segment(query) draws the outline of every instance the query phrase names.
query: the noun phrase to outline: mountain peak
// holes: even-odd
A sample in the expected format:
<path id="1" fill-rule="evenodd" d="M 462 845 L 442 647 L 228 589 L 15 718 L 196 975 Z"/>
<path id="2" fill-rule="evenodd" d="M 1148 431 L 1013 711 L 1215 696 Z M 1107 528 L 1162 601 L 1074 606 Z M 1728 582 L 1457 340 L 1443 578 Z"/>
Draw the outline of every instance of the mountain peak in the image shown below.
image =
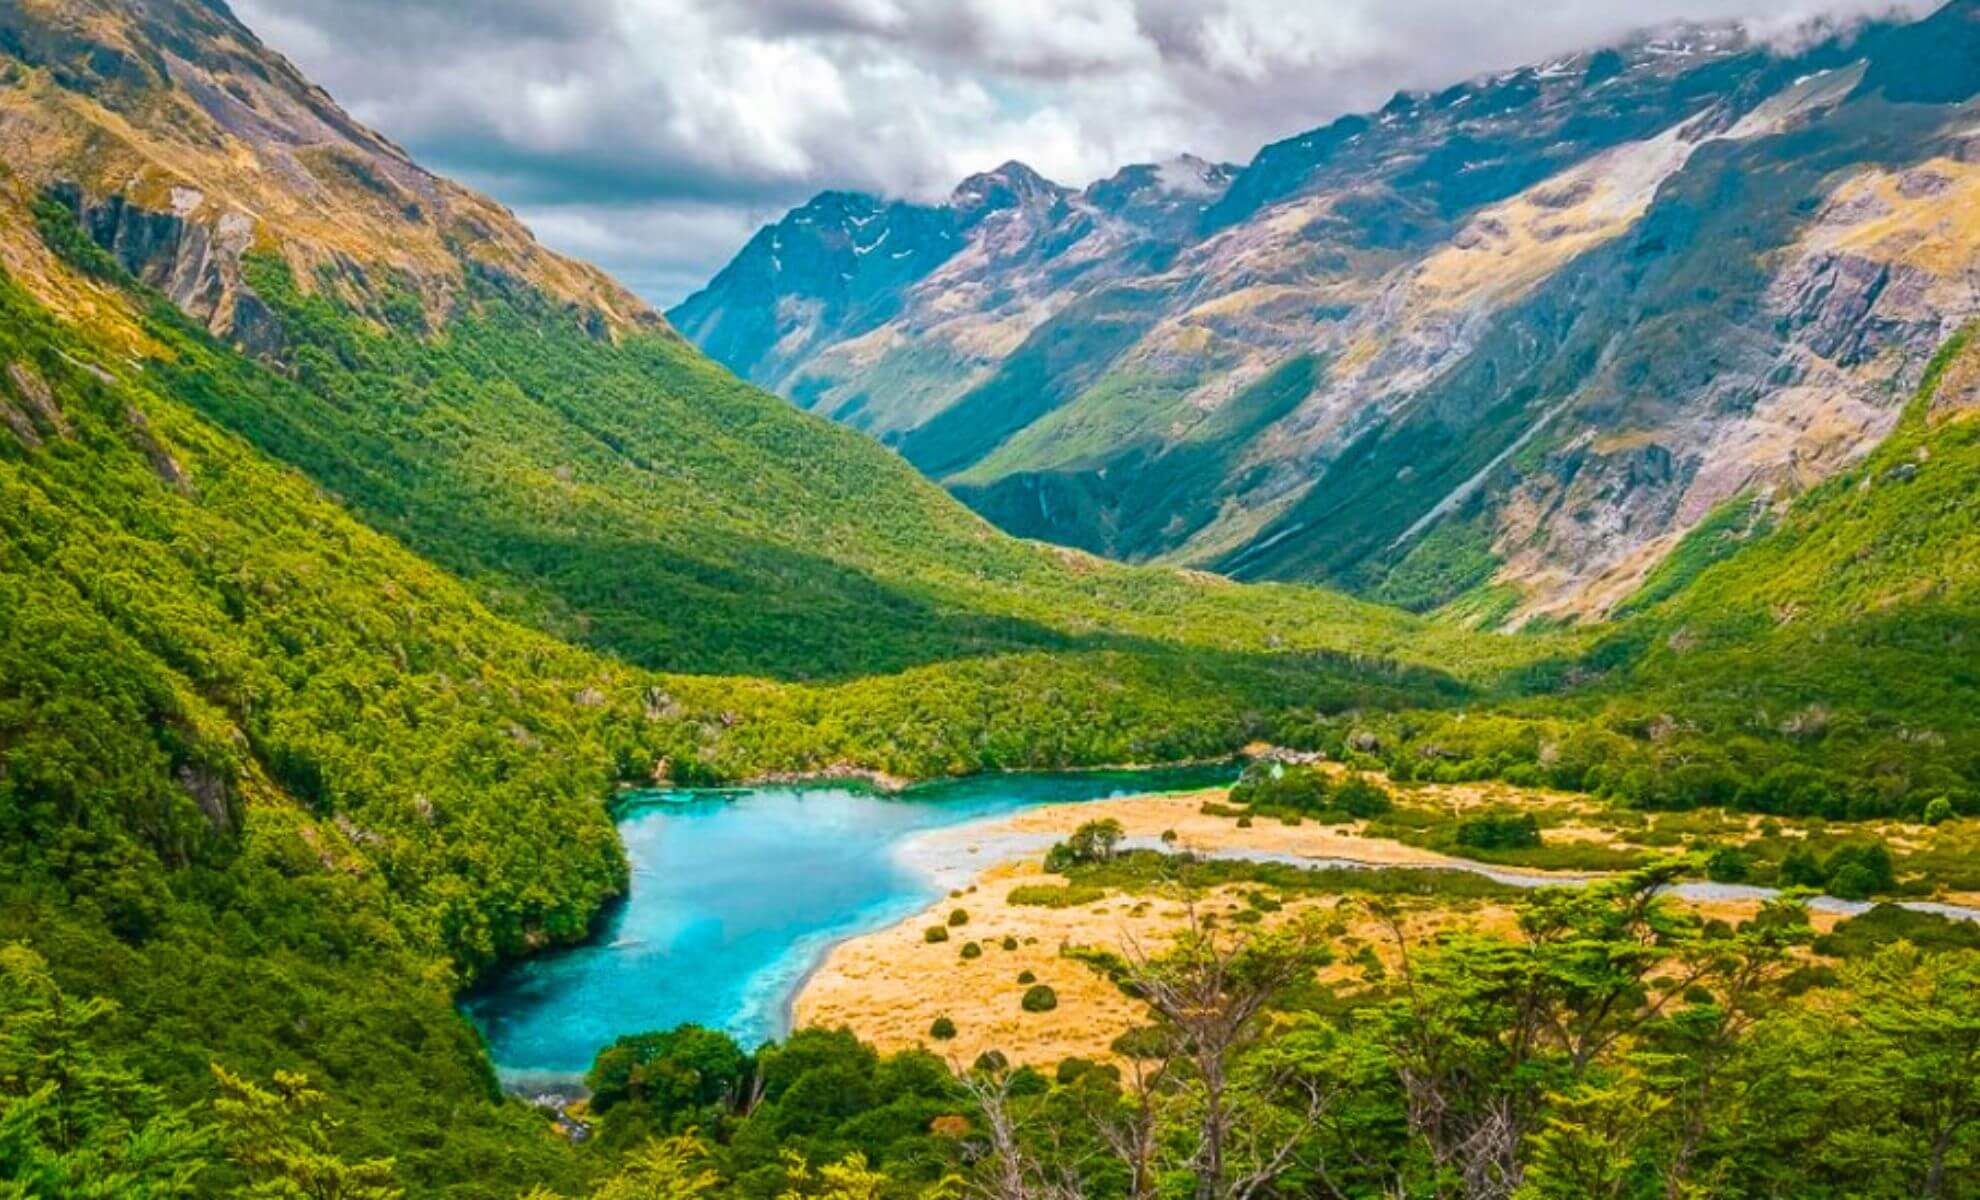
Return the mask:
<path id="1" fill-rule="evenodd" d="M 1163 161 L 1130 165 L 1088 187 L 1082 196 L 1098 208 L 1156 228 L 1178 219 L 1193 221 L 1200 212 L 1223 196 L 1240 168 L 1227 164 L 1215 163 L 1186 152 Z"/>
<path id="2" fill-rule="evenodd" d="M 1010 160 L 990 171 L 969 176 L 958 185 L 950 199 L 951 206 L 966 211 L 988 211 L 1016 207 L 1039 200 L 1056 201 L 1069 194 L 1069 190 L 1045 177 L 1029 166 L 1017 160 Z"/>

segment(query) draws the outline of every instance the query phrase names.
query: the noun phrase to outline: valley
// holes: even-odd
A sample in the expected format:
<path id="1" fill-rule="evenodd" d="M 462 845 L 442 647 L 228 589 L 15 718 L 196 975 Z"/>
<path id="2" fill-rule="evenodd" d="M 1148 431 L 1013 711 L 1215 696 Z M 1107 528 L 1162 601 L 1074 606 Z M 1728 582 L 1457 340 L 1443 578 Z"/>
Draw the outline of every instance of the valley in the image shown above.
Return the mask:
<path id="1" fill-rule="evenodd" d="M 663 314 L 599 269 L 548 250 L 508 204 L 449 180 L 345 109 L 220 0 L 0 0 L 0 1195 L 158 1200 L 1164 1200 L 1976 1199 L 1980 946 L 1980 348 L 1972 229 L 1980 6 L 1968 0 L 1783 42 L 1683 23 L 1346 115 L 1231 164 L 1186 155 L 1066 188 L 1013 161 L 931 204 L 831 190 L 763 230 L 702 292 Z M 598 18 L 579 5 L 529 36 Z"/>

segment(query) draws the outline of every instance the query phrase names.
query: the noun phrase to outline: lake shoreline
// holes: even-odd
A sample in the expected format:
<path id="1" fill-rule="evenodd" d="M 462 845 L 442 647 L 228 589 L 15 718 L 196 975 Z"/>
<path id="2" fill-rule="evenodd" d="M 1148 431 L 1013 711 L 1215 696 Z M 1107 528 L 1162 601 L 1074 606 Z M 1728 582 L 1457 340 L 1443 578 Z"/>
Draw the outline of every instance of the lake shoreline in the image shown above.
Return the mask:
<path id="1" fill-rule="evenodd" d="M 598 1051 L 618 1037 L 692 1022 L 723 1029 L 747 1046 L 789 1033 L 792 1003 L 833 947 L 848 938 L 889 926 L 935 899 L 941 886 L 894 860 L 895 844 L 923 832 L 1021 810 L 1161 790 L 1199 789 L 1227 782 L 1236 765 L 1221 759 L 1208 766 L 1147 771 L 1007 772 L 884 792 L 865 781 L 810 780 L 758 788 L 652 789 L 619 793 L 613 807 L 631 870 L 630 892 L 602 909 L 586 940 L 506 963 L 459 993 L 456 1000 L 487 1042 L 491 1061 L 508 1091 L 569 1091 Z"/>
<path id="2" fill-rule="evenodd" d="M 1029 942 L 1057 937 L 1086 944 L 1103 939 L 1110 921 L 1128 930 L 1149 906 L 1149 896 L 1120 893 L 1072 910 L 1007 905 L 1014 884 L 1063 885 L 1039 866 L 1045 851 L 1086 821 L 1113 818 L 1125 829 L 1123 849 L 1193 854 L 1204 860 L 1232 859 L 1307 869 L 1447 871 L 1479 876 L 1512 888 L 1581 887 L 1620 877 L 1627 872 L 1556 871 L 1507 867 L 1455 857 L 1387 838 L 1362 837 L 1360 827 L 1262 822 L 1247 828 L 1201 812 L 1203 801 L 1223 798 L 1223 789 L 1209 789 L 1042 806 L 917 834 L 901 841 L 894 854 L 905 869 L 917 871 L 944 894 L 890 927 L 836 942 L 788 1000 L 790 1026 L 845 1025 L 886 1050 L 922 1045 L 932 1015 L 952 1016 L 963 1028 L 964 1054 L 985 1047 L 1042 1054 L 1105 1054 L 1104 1045 L 1075 1030 L 1054 1030 L 1039 1016 L 1015 1022 L 1000 998 L 986 1009 L 982 993 L 1009 984 L 1002 976 L 951 989 L 930 985 L 931 969 L 972 976 L 981 962 L 1010 955 L 989 940 L 999 932 Z M 1776 889 L 1687 879 L 1668 889 L 1673 899 L 1706 915 L 1742 920 L 1782 894 Z M 1869 911 L 1877 904 L 1819 895 L 1801 897 L 1819 930 Z M 941 921 L 950 906 L 969 908 L 972 920 L 952 935 L 956 940 L 923 947 L 919 929 Z M 1980 922 L 1980 908 L 1917 900 L 1891 900 L 1902 908 Z M 1082 988 L 1080 1003 L 1118 1019 L 1111 997 Z M 1044 978 L 1057 948 L 1049 955 L 1019 954 L 1027 969 Z M 979 959 L 957 964 L 958 941 L 982 939 Z M 1069 977 L 1061 975 L 1053 984 L 1065 996 Z M 988 1023 L 998 1031 L 987 1043 L 981 1029 Z M 1148 936 L 1145 920 L 1135 935 Z M 987 900 L 1001 905 L 980 912 Z"/>

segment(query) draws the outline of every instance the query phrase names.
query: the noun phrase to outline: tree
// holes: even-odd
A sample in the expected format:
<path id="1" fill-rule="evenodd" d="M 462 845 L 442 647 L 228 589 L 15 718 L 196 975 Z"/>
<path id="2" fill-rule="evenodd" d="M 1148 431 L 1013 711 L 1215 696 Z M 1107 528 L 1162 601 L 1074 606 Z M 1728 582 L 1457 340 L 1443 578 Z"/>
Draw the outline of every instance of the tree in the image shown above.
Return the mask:
<path id="1" fill-rule="evenodd" d="M 1931 956 L 1901 942 L 1848 971 L 1844 979 L 1854 994 L 1841 1048 L 1864 1084 L 1884 1102 L 1915 1145 L 1906 1157 L 1919 1168 L 1918 1195 L 1932 1200 L 1949 1195 L 1949 1164 L 1957 1154 L 1968 1169 L 1980 1169 L 1975 1135 L 1980 1133 L 1980 955 L 1969 951 Z"/>
<path id="2" fill-rule="evenodd" d="M 1517 1200 L 1622 1200 L 1636 1193 L 1631 1188 L 1647 1174 L 1643 1161 L 1645 1145 L 1656 1136 L 1658 1123 L 1671 1102 L 1668 1096 L 1659 1094 L 1639 1072 L 1624 1069 L 1612 1079 L 1586 1084 L 1571 1092 L 1550 1097 L 1550 1112 L 1525 1146 L 1529 1161 L 1516 1193 Z"/>
<path id="3" fill-rule="evenodd" d="M 1031 1147 L 1032 1138 L 1015 1103 L 1019 1090 L 1014 1086 L 1019 1077 L 1000 1056 L 984 1056 L 971 1071 L 959 1073 L 960 1082 L 980 1113 L 986 1133 L 987 1147 L 969 1190 L 981 1200 L 1078 1200 L 1081 1193 L 1075 1178 L 1048 1170 Z"/>
<path id="4" fill-rule="evenodd" d="M 1631 1038 L 1641 1034 L 1723 966 L 1722 959 L 1701 949 L 1698 921 L 1669 907 L 1660 895 L 1681 870 L 1674 866 L 1647 871 L 1607 886 L 1542 891 L 1525 904 L 1520 918 L 1521 942 L 1469 934 L 1456 936 L 1430 954 L 1415 956 L 1393 912 L 1389 915 L 1401 965 L 1402 995 L 1388 1007 L 1385 1040 L 1406 1099 L 1409 1126 L 1439 1168 L 1453 1173 L 1472 1200 L 1505 1200 L 1523 1183 L 1526 1142 L 1542 1129 L 1551 1096 L 1573 1094 Z"/>
<path id="5" fill-rule="evenodd" d="M 668 1031 L 624 1036 L 598 1054 L 587 1077 L 593 1111 L 603 1116 L 621 1105 L 638 1105 L 663 1133 L 678 1133 L 690 1127 L 714 1123 L 741 1105 L 754 1065 L 729 1035 L 689 1023 Z"/>
<path id="6" fill-rule="evenodd" d="M 101 998 L 75 999 L 58 987 L 43 958 L 23 945 L 0 948 L 0 1194 L 12 1200 L 171 1200 L 196 1194 L 206 1168 L 211 1133 L 167 1106 L 158 1090 L 90 1043 L 93 1032 L 117 1011 L 115 1005 Z"/>
<path id="7" fill-rule="evenodd" d="M 1276 1180 L 1294 1160 L 1301 1142 L 1325 1108 L 1330 1094 L 1322 1081 L 1291 1069 L 1291 1062 L 1269 1059 L 1244 1064 L 1241 1053 L 1258 1039 L 1267 1008 L 1332 957 L 1318 928 L 1302 920 L 1279 929 L 1224 939 L 1204 927 L 1191 904 L 1188 928 L 1169 950 L 1155 956 L 1130 943 L 1125 988 L 1147 1002 L 1164 1024 L 1172 1067 L 1161 1075 L 1190 1121 L 1188 1167 L 1195 1175 L 1195 1200 L 1246 1200 Z M 1295 1098 L 1290 1129 L 1265 1121 L 1267 1109 L 1287 1110 L 1288 1097 Z M 1251 1135 L 1269 1130 L 1273 1136 L 1264 1141 Z"/>
<path id="8" fill-rule="evenodd" d="M 1110 861 L 1125 837 L 1124 827 L 1116 820 L 1108 818 L 1085 823 L 1078 827 L 1066 842 L 1054 846 L 1047 856 L 1045 864 L 1047 870 L 1058 872 L 1070 866 Z"/>
<path id="9" fill-rule="evenodd" d="M 594 1193 L 593 1200 L 696 1200 L 714 1190 L 721 1182 L 721 1176 L 708 1165 L 708 1149 L 695 1131 L 689 1130 L 681 1134 L 649 1141 L 631 1154 L 617 1175 Z"/>
<path id="10" fill-rule="evenodd" d="M 244 1194 L 257 1200 L 401 1200 L 404 1194 L 394 1183 L 394 1160 L 374 1159 L 348 1164 L 333 1154 L 334 1123 L 323 1113 L 326 1099 L 302 1074 L 276 1071 L 271 1092 L 214 1064 L 211 1069 L 222 1094 L 213 1104 L 230 1159 L 249 1177 L 250 1185 Z"/>
<path id="11" fill-rule="evenodd" d="M 678 1135 L 649 1140 L 627 1155 L 617 1173 L 593 1191 L 589 1200 L 698 1200 L 720 1186 L 723 1178 L 709 1164 L 709 1149 L 695 1130 L 689 1130 Z M 521 1200 L 563 1200 L 558 1194 L 539 1188 L 525 1195 Z"/>

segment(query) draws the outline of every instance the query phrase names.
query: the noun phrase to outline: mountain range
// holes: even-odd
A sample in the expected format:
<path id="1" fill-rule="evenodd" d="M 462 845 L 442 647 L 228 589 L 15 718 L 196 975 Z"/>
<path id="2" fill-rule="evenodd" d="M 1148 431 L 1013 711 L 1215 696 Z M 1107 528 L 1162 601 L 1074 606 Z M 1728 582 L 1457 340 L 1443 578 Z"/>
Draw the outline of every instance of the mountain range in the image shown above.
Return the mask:
<path id="1" fill-rule="evenodd" d="M 1242 578 L 1324 581 L 1413 609 L 1491 625 L 1597 618 L 1623 608 L 1684 536 L 1730 504 L 1775 507 L 1865 455 L 1889 430 L 1936 348 L 1980 309 L 1972 263 L 1980 233 L 1980 6 L 1958 0 L 1925 19 L 1812 35 L 1793 47 L 1757 42 L 1738 26 L 1672 26 L 1619 44 L 1394 100 L 1265 147 L 1243 168 L 1186 159 L 1134 167 L 1077 192 L 1010 162 L 932 206 L 828 192 L 761 231 L 709 285 L 667 314 L 685 336 L 741 375 L 886 442 L 1007 531 L 1121 558 L 1197 565 Z"/>

